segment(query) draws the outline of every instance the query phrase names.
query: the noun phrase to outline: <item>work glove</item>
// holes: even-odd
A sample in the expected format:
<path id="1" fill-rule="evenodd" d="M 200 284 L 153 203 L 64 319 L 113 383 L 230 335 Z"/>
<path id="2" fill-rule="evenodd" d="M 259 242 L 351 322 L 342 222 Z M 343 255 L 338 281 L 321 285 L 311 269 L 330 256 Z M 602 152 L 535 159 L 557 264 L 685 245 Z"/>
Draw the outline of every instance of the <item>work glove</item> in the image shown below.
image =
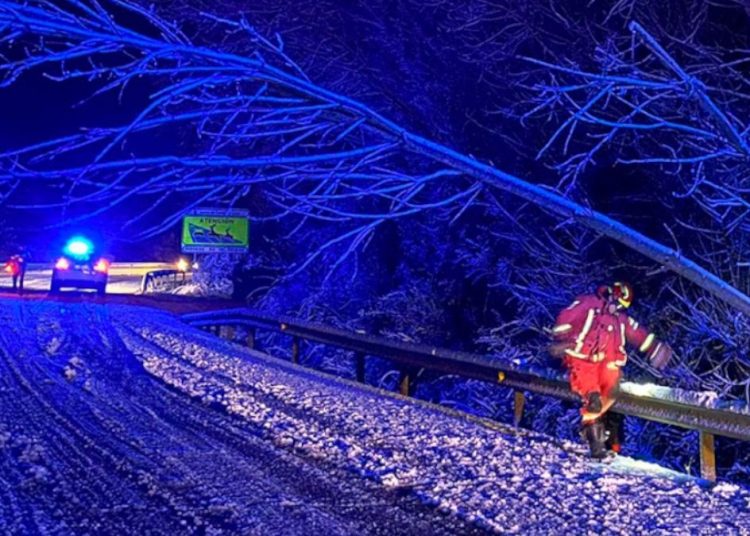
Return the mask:
<path id="1" fill-rule="evenodd" d="M 665 368 L 669 363 L 671 359 L 673 354 L 673 350 L 667 343 L 662 343 L 656 347 L 653 353 L 650 358 L 651 365 L 656 369 L 661 370 Z"/>
<path id="2" fill-rule="evenodd" d="M 562 358 L 566 355 L 565 350 L 570 347 L 569 343 L 558 342 L 550 344 L 548 348 L 548 352 L 552 357 L 557 358 Z"/>

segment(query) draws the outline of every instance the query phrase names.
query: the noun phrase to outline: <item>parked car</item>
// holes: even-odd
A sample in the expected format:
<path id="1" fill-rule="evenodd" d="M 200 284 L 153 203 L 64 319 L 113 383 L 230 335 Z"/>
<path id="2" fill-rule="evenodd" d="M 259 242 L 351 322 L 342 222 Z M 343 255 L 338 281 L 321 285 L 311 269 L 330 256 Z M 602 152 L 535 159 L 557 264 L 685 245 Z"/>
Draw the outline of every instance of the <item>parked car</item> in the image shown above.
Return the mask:
<path id="1" fill-rule="evenodd" d="M 84 288 L 95 289 L 99 295 L 105 295 L 111 261 L 106 256 L 95 256 L 93 243 L 84 237 L 78 236 L 69 240 L 63 249 L 63 255 L 59 257 L 55 263 L 52 274 L 50 292 L 57 293 L 63 288 Z"/>

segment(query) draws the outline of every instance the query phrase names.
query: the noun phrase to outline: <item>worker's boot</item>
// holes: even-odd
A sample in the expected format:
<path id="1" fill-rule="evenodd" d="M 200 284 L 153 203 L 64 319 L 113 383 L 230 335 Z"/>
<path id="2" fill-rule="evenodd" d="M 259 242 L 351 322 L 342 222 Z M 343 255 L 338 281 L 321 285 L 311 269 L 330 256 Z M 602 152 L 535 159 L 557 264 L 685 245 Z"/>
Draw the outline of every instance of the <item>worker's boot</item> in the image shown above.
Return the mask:
<path id="1" fill-rule="evenodd" d="M 592 422 L 583 423 L 583 435 L 589 445 L 591 457 L 595 459 L 604 459 L 607 455 L 605 428 L 604 423 L 599 419 Z"/>
<path id="2" fill-rule="evenodd" d="M 612 451 L 619 454 L 621 451 L 623 440 L 624 442 L 623 416 L 619 414 L 609 412 L 604 416 L 606 432 L 606 447 Z"/>

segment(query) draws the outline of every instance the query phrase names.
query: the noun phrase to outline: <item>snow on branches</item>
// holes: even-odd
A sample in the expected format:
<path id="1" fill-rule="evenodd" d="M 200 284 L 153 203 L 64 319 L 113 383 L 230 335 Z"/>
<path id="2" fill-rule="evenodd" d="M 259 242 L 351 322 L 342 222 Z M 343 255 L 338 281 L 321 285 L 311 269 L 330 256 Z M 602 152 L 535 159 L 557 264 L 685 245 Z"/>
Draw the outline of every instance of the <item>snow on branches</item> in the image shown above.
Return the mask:
<path id="1" fill-rule="evenodd" d="M 147 104 L 125 125 L 93 129 L 0 154 L 3 200 L 18 209 L 61 207 L 76 213 L 69 221 L 87 219 L 129 201 L 147 207 L 122 224 L 124 229 L 145 218 L 152 218 L 135 238 L 149 237 L 175 224 L 186 211 L 205 203 L 234 205 L 259 185 L 277 210 L 265 218 L 294 217 L 300 226 L 310 219 L 352 223 L 345 231 L 319 245 L 298 268 L 303 269 L 325 250 L 345 244 L 340 259 L 346 259 L 382 222 L 429 209 L 445 208 L 461 213 L 487 186 L 507 191 L 619 241 L 657 261 L 749 314 L 750 298 L 677 253 L 606 216 L 587 209 L 551 191 L 522 180 L 405 130 L 361 103 L 313 84 L 284 53 L 282 43 L 261 38 L 249 23 L 208 17 L 209 22 L 222 26 L 226 32 L 251 32 L 256 49 L 246 57 L 195 44 L 179 29 L 138 6 L 119 0 L 113 0 L 105 7 L 97 1 L 69 0 L 59 5 L 42 0 L 25 4 L 0 2 L 0 41 L 8 50 L 0 67 L 2 84 L 10 84 L 28 69 L 43 69 L 47 75 L 60 80 L 83 79 L 99 85 L 94 95 L 122 91 L 143 78 L 155 86 Z M 167 136 L 189 136 L 167 153 L 152 146 L 136 151 L 138 136 L 152 136 L 156 130 Z M 63 198 L 41 203 L 24 201 L 23 191 L 41 182 L 64 192 Z M 423 199 L 421 194 L 436 182 L 442 195 Z M 176 210 L 164 216 L 176 198 L 183 197 Z"/>
<path id="2" fill-rule="evenodd" d="M 620 153 L 616 163 L 628 165 L 655 165 L 676 180 L 672 188 L 677 196 L 691 196 L 714 218 L 727 221 L 730 230 L 743 223 L 748 204 L 743 195 L 749 179 L 747 165 L 750 152 L 746 138 L 748 126 L 746 116 L 750 87 L 741 67 L 749 60 L 744 51 L 713 50 L 691 42 L 682 42 L 679 52 L 690 64 L 680 64 L 643 25 L 633 21 L 629 25 L 630 39 L 612 40 L 595 47 L 593 60 L 599 67 L 595 70 L 586 70 L 571 64 L 553 63 L 530 57 L 523 58 L 541 69 L 543 81 L 536 82 L 537 96 L 525 118 L 554 117 L 558 126 L 536 154 L 539 159 L 556 150 L 556 165 L 566 181 L 573 182 L 603 150 L 615 146 Z"/>
<path id="3" fill-rule="evenodd" d="M 147 102 L 126 124 L 99 128 L 0 153 L 3 200 L 15 209 L 65 208 L 68 222 L 84 221 L 122 206 L 135 213 L 123 223 L 123 230 L 135 229 L 134 239 L 148 238 L 174 225 L 188 210 L 201 205 L 233 206 L 248 199 L 258 187 L 274 210 L 254 217 L 258 220 L 288 218 L 291 229 L 310 219 L 346 223 L 358 220 L 322 245 L 300 266 L 301 270 L 327 248 L 345 244 L 343 255 L 361 245 L 380 223 L 428 209 L 459 210 L 478 196 L 479 185 L 460 180 L 460 173 L 428 161 L 420 164 L 405 161 L 399 151 L 403 143 L 397 127 L 361 105 L 315 86 L 284 52 L 280 37 L 273 41 L 262 38 L 246 20 L 232 21 L 206 15 L 206 23 L 215 25 L 229 36 L 239 32 L 250 34 L 256 47 L 250 56 L 240 56 L 193 44 L 177 27 L 132 4 L 118 1 L 107 3 L 73 1 L 62 3 L 35 2 L 28 4 L 0 3 L 0 38 L 7 52 L 0 68 L 1 85 L 10 85 L 29 69 L 42 69 L 46 76 L 60 81 L 83 80 L 91 82 L 93 97 L 114 93 L 121 97 L 130 85 L 147 84 L 152 90 Z M 28 190 L 41 183 L 64 194 L 49 201 L 29 201 Z M 179 139 L 179 143 L 157 145 L 152 142 L 167 137 Z"/>

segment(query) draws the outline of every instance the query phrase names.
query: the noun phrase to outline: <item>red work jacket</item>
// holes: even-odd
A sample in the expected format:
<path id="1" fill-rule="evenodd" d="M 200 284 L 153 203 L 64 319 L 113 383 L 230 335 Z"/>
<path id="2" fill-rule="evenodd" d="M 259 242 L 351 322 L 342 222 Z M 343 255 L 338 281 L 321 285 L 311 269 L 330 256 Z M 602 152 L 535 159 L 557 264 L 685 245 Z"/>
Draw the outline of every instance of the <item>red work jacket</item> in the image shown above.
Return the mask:
<path id="1" fill-rule="evenodd" d="M 626 344 L 631 344 L 648 355 L 653 355 L 661 343 L 656 340 L 654 335 L 621 310 L 609 311 L 607 301 L 595 295 L 585 295 L 579 297 L 558 315 L 553 331 L 555 339 L 566 344 L 565 355 L 570 358 L 596 362 L 614 363 L 618 367 L 624 366 L 627 360 Z"/>

